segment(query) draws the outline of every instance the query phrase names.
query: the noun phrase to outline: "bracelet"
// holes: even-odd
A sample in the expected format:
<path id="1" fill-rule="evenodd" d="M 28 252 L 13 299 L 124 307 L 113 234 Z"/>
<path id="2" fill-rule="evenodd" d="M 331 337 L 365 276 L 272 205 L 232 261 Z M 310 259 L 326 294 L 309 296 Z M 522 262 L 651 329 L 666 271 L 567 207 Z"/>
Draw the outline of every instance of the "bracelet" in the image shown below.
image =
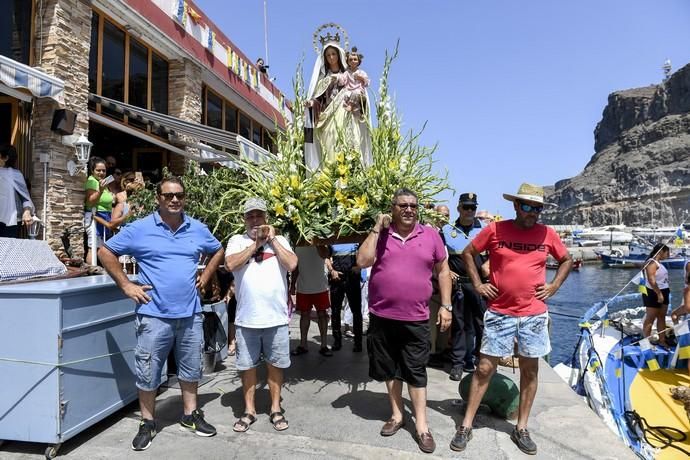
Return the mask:
<path id="1" fill-rule="evenodd" d="M 272 244 L 273 242 L 276 238 L 277 237 L 274 237 L 267 241 L 268 244 Z"/>
<path id="2" fill-rule="evenodd" d="M 371 230 L 370 233 L 379 234 L 379 231 L 373 230 Z"/>

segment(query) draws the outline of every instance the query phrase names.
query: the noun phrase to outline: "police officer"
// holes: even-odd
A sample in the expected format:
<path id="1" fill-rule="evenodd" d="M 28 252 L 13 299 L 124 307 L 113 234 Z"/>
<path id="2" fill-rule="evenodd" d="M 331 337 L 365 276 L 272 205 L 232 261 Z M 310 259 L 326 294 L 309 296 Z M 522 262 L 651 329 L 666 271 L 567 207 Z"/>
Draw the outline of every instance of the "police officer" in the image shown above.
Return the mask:
<path id="1" fill-rule="evenodd" d="M 464 249 L 469 243 L 482 229 L 484 225 L 475 215 L 477 208 L 477 194 L 471 193 L 461 193 L 457 208 L 459 216 L 454 224 L 447 224 L 442 227 L 441 232 L 449 254 L 449 263 L 453 285 L 453 314 L 451 330 L 451 358 L 452 366 L 449 378 L 458 382 L 462 377 L 463 371 L 472 373 L 475 369 L 474 362 L 474 353 L 481 343 L 483 313 L 486 309 L 484 301 L 473 287 L 461 255 Z M 479 256 L 475 261 L 479 269 L 483 262 Z"/>

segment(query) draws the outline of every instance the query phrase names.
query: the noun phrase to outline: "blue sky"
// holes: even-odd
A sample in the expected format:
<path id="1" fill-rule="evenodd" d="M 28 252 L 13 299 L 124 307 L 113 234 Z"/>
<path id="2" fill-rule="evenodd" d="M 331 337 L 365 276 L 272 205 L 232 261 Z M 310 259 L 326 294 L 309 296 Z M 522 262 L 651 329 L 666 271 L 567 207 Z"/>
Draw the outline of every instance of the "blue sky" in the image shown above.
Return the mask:
<path id="1" fill-rule="evenodd" d="M 514 193 L 522 181 L 546 185 L 580 173 L 594 152 L 593 131 L 602 114 L 609 92 L 659 83 L 662 79 L 661 65 L 669 57 L 675 70 L 690 62 L 690 2 L 683 0 L 591 0 L 565 1 L 543 0 L 516 1 L 404 0 L 333 1 L 323 0 L 267 0 L 270 75 L 277 77 L 276 84 L 289 95 L 297 63 L 303 58 L 306 73 L 311 72 L 315 56 L 312 46 L 312 33 L 322 23 L 337 22 L 349 32 L 350 40 L 365 56 L 362 67 L 372 79 L 372 89 L 377 89 L 385 49 L 391 50 L 400 39 L 400 55 L 391 70 L 390 85 L 406 129 L 419 129 L 427 122 L 421 143 L 428 145 L 439 144 L 435 156 L 439 170 L 448 169 L 450 185 L 459 193 L 470 191 L 478 194 L 480 207 L 512 217 L 512 206 L 500 196 L 505 192 Z M 203 11 L 250 57 L 264 56 L 264 0 L 196 0 Z M 457 197 L 450 192 L 440 198 L 449 201 L 454 216 Z"/>

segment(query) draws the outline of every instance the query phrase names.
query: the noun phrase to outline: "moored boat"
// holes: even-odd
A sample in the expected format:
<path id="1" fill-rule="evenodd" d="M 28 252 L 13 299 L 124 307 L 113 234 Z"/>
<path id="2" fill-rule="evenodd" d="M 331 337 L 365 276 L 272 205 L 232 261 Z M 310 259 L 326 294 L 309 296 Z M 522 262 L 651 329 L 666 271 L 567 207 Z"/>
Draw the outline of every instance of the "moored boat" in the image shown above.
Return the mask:
<path id="1" fill-rule="evenodd" d="M 628 308 L 634 305 L 641 305 L 641 294 L 630 294 L 617 297 L 607 302 L 598 302 L 587 311 L 580 321 L 580 336 L 570 363 L 559 363 L 554 369 L 589 405 L 616 434 L 641 458 L 652 460 L 687 459 L 690 455 L 690 421 L 682 403 L 672 398 L 671 389 L 680 385 L 689 386 L 690 380 L 683 361 L 682 369 L 677 368 L 680 356 L 690 356 L 690 324 L 687 320 L 674 327 L 679 345 L 668 348 L 650 345 L 649 339 L 642 339 L 641 328 L 644 307 Z M 623 308 L 615 312 L 610 311 Z"/>

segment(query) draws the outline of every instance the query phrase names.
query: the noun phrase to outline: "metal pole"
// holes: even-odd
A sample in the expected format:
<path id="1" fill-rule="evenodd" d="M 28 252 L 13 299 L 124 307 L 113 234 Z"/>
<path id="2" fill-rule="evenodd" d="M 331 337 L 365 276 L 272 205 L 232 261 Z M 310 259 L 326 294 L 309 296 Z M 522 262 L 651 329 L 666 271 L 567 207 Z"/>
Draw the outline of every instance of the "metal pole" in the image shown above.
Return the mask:
<path id="1" fill-rule="evenodd" d="M 267 0 L 264 0 L 263 5 L 264 3 L 264 28 L 265 50 L 265 65 L 267 65 L 271 62 L 269 61 L 268 42 L 267 21 Z"/>
<path id="2" fill-rule="evenodd" d="M 90 227 L 92 246 L 91 263 L 92 267 L 97 265 L 97 252 L 98 248 L 97 241 L 97 233 L 95 215 L 96 217 L 97 207 L 91 208 L 92 216 Z"/>

